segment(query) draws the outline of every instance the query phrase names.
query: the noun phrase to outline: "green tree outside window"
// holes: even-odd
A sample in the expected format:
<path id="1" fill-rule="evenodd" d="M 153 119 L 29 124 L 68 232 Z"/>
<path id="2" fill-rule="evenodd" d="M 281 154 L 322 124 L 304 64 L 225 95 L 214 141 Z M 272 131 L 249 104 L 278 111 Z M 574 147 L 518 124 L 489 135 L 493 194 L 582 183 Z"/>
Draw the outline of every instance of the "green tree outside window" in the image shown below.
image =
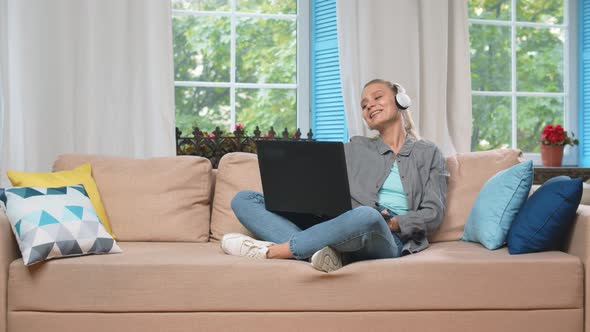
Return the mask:
<path id="1" fill-rule="evenodd" d="M 172 19 L 174 48 L 176 125 L 183 132 L 183 136 L 190 136 L 196 123 L 202 131 L 212 132 L 218 125 L 222 131 L 231 131 L 236 122 L 242 124 L 250 131 L 259 126 L 261 130 L 269 130 L 272 125 L 278 133 L 287 128 L 291 133 L 295 132 L 297 123 L 297 0 L 172 0 L 173 15 Z M 232 122 L 232 102 L 235 116 Z M 232 41 L 236 53 L 232 55 Z"/>
<path id="2" fill-rule="evenodd" d="M 542 129 L 546 124 L 555 123 L 564 124 L 566 112 L 564 100 L 567 96 L 564 88 L 567 74 L 564 70 L 565 37 L 568 28 L 565 24 L 565 0 L 516 0 L 516 8 L 512 8 L 512 0 L 469 0 L 471 72 L 472 85 L 473 127 L 471 146 L 473 151 L 487 150 L 505 147 L 516 147 L 525 152 L 539 152 L 539 136 Z M 513 137 L 516 133 L 516 146 L 513 146 Z M 513 74 L 513 62 L 516 70 Z M 517 128 L 512 128 L 515 121 Z"/>

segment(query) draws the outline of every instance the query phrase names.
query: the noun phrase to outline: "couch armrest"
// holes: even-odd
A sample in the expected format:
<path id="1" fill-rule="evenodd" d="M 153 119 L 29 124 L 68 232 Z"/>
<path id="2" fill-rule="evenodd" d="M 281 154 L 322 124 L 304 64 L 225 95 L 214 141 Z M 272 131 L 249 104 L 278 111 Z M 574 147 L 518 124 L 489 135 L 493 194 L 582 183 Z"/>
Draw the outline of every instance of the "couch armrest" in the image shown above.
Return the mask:
<path id="1" fill-rule="evenodd" d="M 565 251 L 580 258 L 584 267 L 584 316 L 584 331 L 590 332 L 590 308 L 587 307 L 590 305 L 590 270 L 590 206 L 586 205 L 580 205 L 577 211 L 576 217 L 570 237 L 567 242 L 565 247 Z"/>
<path id="2" fill-rule="evenodd" d="M 16 244 L 10 223 L 3 209 L 0 209 L 0 332 L 7 332 L 7 292 L 8 270 L 10 263 L 20 256 L 17 243 Z"/>

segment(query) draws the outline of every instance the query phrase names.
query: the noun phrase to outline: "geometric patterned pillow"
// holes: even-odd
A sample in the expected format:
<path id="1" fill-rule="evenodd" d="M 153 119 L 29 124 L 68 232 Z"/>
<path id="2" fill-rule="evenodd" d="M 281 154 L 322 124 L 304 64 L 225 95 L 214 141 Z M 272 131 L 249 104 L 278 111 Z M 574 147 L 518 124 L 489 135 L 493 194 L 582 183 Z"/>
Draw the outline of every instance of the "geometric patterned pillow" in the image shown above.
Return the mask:
<path id="1" fill-rule="evenodd" d="M 106 230 L 99 220 L 83 185 L 70 186 L 54 188 L 24 187 L 16 187 L 5 189 L 0 189 L 0 205 L 4 208 L 21 251 L 22 257 L 25 265 L 30 265 L 51 258 L 92 254 L 118 253 L 122 252 L 116 242 Z"/>

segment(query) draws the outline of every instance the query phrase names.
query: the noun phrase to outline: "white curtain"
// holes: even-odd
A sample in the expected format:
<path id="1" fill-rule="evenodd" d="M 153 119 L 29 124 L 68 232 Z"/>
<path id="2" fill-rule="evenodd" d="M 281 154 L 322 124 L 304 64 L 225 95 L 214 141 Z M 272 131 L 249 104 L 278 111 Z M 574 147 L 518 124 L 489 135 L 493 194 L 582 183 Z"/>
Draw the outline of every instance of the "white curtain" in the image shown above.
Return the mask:
<path id="1" fill-rule="evenodd" d="M 7 45 L 7 22 L 8 18 L 7 13 L 7 1 L 3 0 L 0 0 L 0 59 L 7 58 L 7 54 L 8 50 Z M 3 61 L 0 61 L 0 148 L 2 145 L 3 137 L 2 133 L 4 116 L 3 118 L 3 112 L 6 108 L 7 102 L 6 98 L 8 94 L 6 90 L 3 86 L 5 78 L 7 71 L 7 62 Z M 2 155 L 0 153 L 0 171 L 3 159 Z M 0 174 L 0 186 L 2 186 L 2 177 Z"/>
<path id="2" fill-rule="evenodd" d="M 0 166 L 2 185 L 6 185 L 5 171 L 9 169 L 28 171 L 50 171 L 53 160 L 61 153 L 84 153 L 117 155 L 142 158 L 175 154 L 175 124 L 171 16 L 170 0 L 0 0 L 1 17 L 0 42 L 0 71 L 2 86 L 2 138 Z"/>
<path id="3" fill-rule="evenodd" d="M 349 135 L 373 136 L 362 119 L 360 108 L 360 96 L 363 85 L 371 79 L 380 78 L 400 83 L 405 87 L 413 102 L 410 112 L 421 136 L 436 143 L 445 155 L 470 151 L 470 142 L 472 123 L 469 42 L 467 8 L 467 1 L 463 0 L 337 0 L 337 16 L 342 85 Z"/>

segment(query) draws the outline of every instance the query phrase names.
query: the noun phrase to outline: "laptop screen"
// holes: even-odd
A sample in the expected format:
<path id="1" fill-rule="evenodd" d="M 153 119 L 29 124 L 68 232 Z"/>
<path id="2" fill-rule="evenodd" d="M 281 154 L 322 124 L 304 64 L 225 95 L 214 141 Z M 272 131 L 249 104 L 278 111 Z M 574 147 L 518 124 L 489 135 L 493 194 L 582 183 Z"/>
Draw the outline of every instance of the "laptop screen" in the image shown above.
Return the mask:
<path id="1" fill-rule="evenodd" d="M 308 213 L 318 216 L 331 218 L 339 215 L 351 209 L 351 200 L 343 142 L 291 141 L 280 141 L 260 140 L 256 143 L 266 209 L 270 211 L 277 212 Z"/>

